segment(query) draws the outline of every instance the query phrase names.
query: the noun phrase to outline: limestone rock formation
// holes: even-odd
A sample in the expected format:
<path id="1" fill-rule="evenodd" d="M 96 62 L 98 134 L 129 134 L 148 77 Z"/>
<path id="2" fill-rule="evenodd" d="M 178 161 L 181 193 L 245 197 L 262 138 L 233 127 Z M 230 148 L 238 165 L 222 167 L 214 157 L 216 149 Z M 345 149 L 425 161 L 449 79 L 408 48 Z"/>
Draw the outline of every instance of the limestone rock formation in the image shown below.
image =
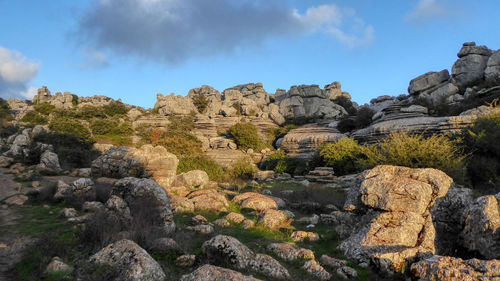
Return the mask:
<path id="1" fill-rule="evenodd" d="M 453 66 L 452 71 L 452 77 L 453 83 L 457 85 L 460 88 L 465 90 L 465 88 L 481 81 L 484 77 L 484 72 L 486 68 L 488 60 L 492 53 L 493 52 L 484 46 L 478 46 L 473 42 L 469 43 L 464 43 L 462 48 L 458 54 L 459 60 L 457 60 Z"/>
<path id="2" fill-rule="evenodd" d="M 198 187 L 200 188 L 205 186 L 210 182 L 208 174 L 204 171 L 198 170 L 193 170 L 188 172 L 180 174 L 176 178 L 174 184 L 180 186 L 194 187 Z"/>
<path id="3" fill-rule="evenodd" d="M 202 251 L 211 263 L 228 265 L 229 266 L 236 269 L 246 269 L 272 278 L 281 279 L 286 279 L 290 277 L 288 271 L 277 261 L 269 256 L 262 254 L 256 254 L 236 239 L 230 236 L 218 235 L 203 243 Z"/>
<path id="4" fill-rule="evenodd" d="M 183 281 L 197 281 L 201 280 L 208 281 L 220 281 L 224 280 L 241 281 L 258 281 L 260 280 L 249 276 L 246 276 L 236 271 L 224 268 L 206 264 L 200 267 L 193 272 L 189 274 L 182 276 L 180 280 Z"/>
<path id="5" fill-rule="evenodd" d="M 489 83 L 493 85 L 499 85 L 500 83 L 500 50 L 498 50 L 492 54 L 488 60 L 486 69 L 485 70 L 485 80 Z"/>
<path id="6" fill-rule="evenodd" d="M 229 207 L 229 202 L 226 195 L 214 189 L 201 189 L 203 190 L 194 191 L 188 195 L 189 200 L 193 205 L 195 210 L 200 211 L 219 212 L 223 211 L 227 211 Z"/>
<path id="7" fill-rule="evenodd" d="M 241 208 L 252 209 L 258 211 L 265 211 L 269 209 L 277 209 L 278 207 L 276 201 L 269 197 L 265 195 L 259 193 L 251 192 L 247 192 L 238 195 L 233 198 L 232 201 L 240 205 Z"/>
<path id="8" fill-rule="evenodd" d="M 192 112 L 196 113 L 197 109 L 194 105 L 191 99 L 180 96 L 176 96 L 172 94 L 168 96 L 164 96 L 161 94 L 157 94 L 157 101 L 154 107 L 155 110 L 158 110 L 159 113 L 163 115 L 188 115 L 192 113 Z"/>
<path id="9" fill-rule="evenodd" d="M 488 259 L 496 259 L 500 258 L 500 217 L 499 213 L 500 205 L 497 198 L 491 194 L 490 196 L 483 196 L 479 198 L 472 204 L 468 206 L 463 215 L 464 227 L 462 234 L 464 246 L 473 251 L 477 251 L 483 256 Z"/>
<path id="10" fill-rule="evenodd" d="M 496 280 L 500 279 L 500 260 L 491 260 L 487 261 L 475 259 L 465 260 L 458 258 L 443 256 L 433 256 L 413 264 L 411 267 L 411 273 L 415 279 L 414 280 L 422 281 L 433 280 L 447 281 L 464 280 L 477 280 L 481 281 L 492 280 Z"/>
<path id="11" fill-rule="evenodd" d="M 143 249 L 134 242 L 129 240 L 121 240 L 109 245 L 90 257 L 89 262 L 96 264 L 102 264 L 110 266 L 119 272 L 119 276 L 115 280 L 133 281 L 148 280 L 163 280 L 167 277 L 158 263 Z"/>
<path id="12" fill-rule="evenodd" d="M 288 155 L 300 158 L 311 158 L 318 149 L 325 143 L 333 142 L 345 136 L 335 129 L 317 125 L 318 124 L 308 124 L 292 130 L 285 135 L 284 138 L 277 141 L 277 146 L 286 151 Z"/>
<path id="13" fill-rule="evenodd" d="M 302 248 L 297 248 L 291 243 L 272 243 L 267 246 L 267 250 L 274 253 L 282 259 L 288 261 L 315 259 L 314 254 L 311 250 Z"/>
<path id="14" fill-rule="evenodd" d="M 142 203 L 148 202 L 155 211 L 151 215 L 155 227 L 166 235 L 174 231 L 175 229 L 175 224 L 173 220 L 173 213 L 170 204 L 170 199 L 165 190 L 154 181 L 149 179 L 142 179 L 127 177 L 116 182 L 112 191 L 111 194 L 123 199 L 123 200 L 130 209 L 131 216 L 134 216 L 134 212 L 140 212 L 141 205 L 136 203 L 144 202 Z"/>
<path id="15" fill-rule="evenodd" d="M 346 256 L 359 262 L 367 264 L 372 262 L 383 272 L 397 272 L 408 262 L 420 256 L 435 253 L 435 230 L 429 209 L 437 199 L 446 196 L 453 180 L 444 173 L 434 169 L 415 169 L 393 166 L 378 166 L 373 169 L 365 172 L 363 181 L 358 189 L 356 202 L 351 203 L 361 216 L 354 213 L 346 216 L 338 216 L 339 224 L 349 223 L 341 220 L 349 220 L 351 224 L 358 224 L 347 231 L 342 231 L 341 234 L 350 236 L 340 244 L 340 248 Z"/>
<path id="16" fill-rule="evenodd" d="M 418 95 L 422 93 L 428 93 L 435 89 L 443 83 L 449 80 L 450 76 L 448 70 L 443 70 L 439 72 L 429 72 L 418 77 L 410 81 L 410 85 L 409 86 L 408 91 L 410 95 Z"/>

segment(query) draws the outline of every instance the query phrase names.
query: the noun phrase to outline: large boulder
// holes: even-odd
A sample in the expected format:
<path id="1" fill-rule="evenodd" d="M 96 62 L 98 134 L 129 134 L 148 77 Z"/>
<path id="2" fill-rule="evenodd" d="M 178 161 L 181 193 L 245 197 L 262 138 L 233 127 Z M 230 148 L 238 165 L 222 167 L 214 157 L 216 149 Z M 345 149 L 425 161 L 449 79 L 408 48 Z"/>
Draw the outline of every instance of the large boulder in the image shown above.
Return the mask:
<path id="1" fill-rule="evenodd" d="M 484 73 L 487 66 L 488 60 L 492 53 L 492 51 L 483 46 L 475 46 L 475 43 L 465 43 L 458 55 L 459 59 L 455 63 L 452 68 L 452 77 L 453 83 L 457 85 L 460 89 L 464 90 L 468 87 L 478 83 L 482 81 L 484 77 Z"/>
<path id="2" fill-rule="evenodd" d="M 178 164 L 178 158 L 173 154 L 168 152 L 164 147 L 160 146 L 145 145 L 138 149 L 126 147 L 112 147 L 92 162 L 92 173 L 94 176 L 119 178 L 130 177 L 152 177 L 161 185 L 167 187 L 174 181 Z"/>
<path id="3" fill-rule="evenodd" d="M 241 208 L 252 209 L 258 211 L 264 211 L 270 209 L 278 209 L 276 201 L 269 197 L 265 195 L 259 193 L 251 192 L 245 192 L 247 193 L 240 194 L 234 197 L 232 201 L 240 205 Z"/>
<path id="4" fill-rule="evenodd" d="M 170 199 L 165 190 L 154 181 L 150 179 L 142 179 L 127 177 L 116 182 L 112 191 L 111 194 L 121 198 L 125 201 L 130 209 L 130 212 L 133 218 L 135 213 L 141 213 L 141 208 L 145 207 L 141 204 L 148 204 L 148 206 L 152 208 L 153 213 L 150 214 L 152 222 L 154 227 L 166 234 L 172 233 L 175 229 L 175 224 L 173 220 L 173 213 L 170 204 Z"/>
<path id="5" fill-rule="evenodd" d="M 391 166 L 378 166 L 373 169 L 365 172 L 361 186 L 352 188 L 359 190 L 350 192 L 350 199 L 346 202 L 350 210 L 356 213 L 338 214 L 333 218 L 334 222 L 340 225 L 347 224 L 350 228 L 346 231 L 341 231 L 341 235 L 349 235 L 339 246 L 346 256 L 362 264 L 372 263 L 382 271 L 387 273 L 398 272 L 409 263 L 417 259 L 421 256 L 435 253 L 435 230 L 429 209 L 437 199 L 446 195 L 452 183 L 452 179 L 442 172 L 434 169 L 413 169 L 405 167 Z"/>
<path id="6" fill-rule="evenodd" d="M 435 88 L 448 80 L 449 80 L 450 76 L 448 70 L 443 70 L 439 72 L 429 72 L 411 80 L 408 89 L 409 95 L 418 95 L 421 93 Z"/>
<path id="7" fill-rule="evenodd" d="M 477 251 L 483 256 L 488 259 L 496 259 L 500 258 L 500 226 L 499 203 L 497 198 L 492 195 L 487 196 L 483 196 L 479 198 L 465 210 L 463 217 L 464 224 L 464 228 L 462 232 L 463 241 L 465 247 L 472 251 Z"/>
<path id="8" fill-rule="evenodd" d="M 500 280 L 500 260 L 493 260 L 487 261 L 475 259 L 465 260 L 458 258 L 446 256 L 433 256 L 413 264 L 411 265 L 411 274 L 417 281 L 437 280 L 444 281 L 467 280 Z"/>
<path id="9" fill-rule="evenodd" d="M 193 102 L 191 98 L 180 96 L 175 96 L 172 92 L 172 94 L 168 96 L 163 96 L 160 92 L 157 96 L 157 101 L 155 104 L 154 109 L 159 111 L 158 112 L 163 115 L 189 115 L 194 112 L 194 113 L 199 112 Z"/>
<path id="10" fill-rule="evenodd" d="M 223 235 L 218 235 L 203 243 L 202 247 L 202 251 L 206 256 L 209 262 L 220 265 L 222 264 L 227 265 L 233 268 L 242 270 L 245 269 L 273 278 L 280 279 L 285 279 L 290 278 L 288 271 L 277 261 L 268 255 L 260 254 L 256 254 L 235 238 Z"/>
<path id="11" fill-rule="evenodd" d="M 203 190 L 194 191 L 188 195 L 189 200 L 194 206 L 194 210 L 198 211 L 219 212 L 227 211 L 229 207 L 229 202 L 226 195 L 214 189 L 201 189 Z"/>
<path id="12" fill-rule="evenodd" d="M 90 257 L 89 261 L 94 264 L 103 265 L 108 265 L 117 271 L 120 275 L 115 280 L 132 281 L 155 280 L 163 280 L 167 277 L 158 263 L 143 249 L 134 242 L 129 240 L 121 240 L 109 245 Z"/>
<path id="13" fill-rule="evenodd" d="M 57 154 L 56 153 L 49 150 L 45 150 L 47 151 L 43 152 L 40 158 L 40 164 L 37 165 L 37 170 L 43 173 L 51 174 L 60 172 L 61 168 L 59 162 L 59 158 Z"/>
<path id="14" fill-rule="evenodd" d="M 205 171 L 197 170 L 193 170 L 188 172 L 180 174 L 176 178 L 174 185 L 180 186 L 193 187 L 203 187 L 208 184 L 210 180 L 208 175 Z"/>
<path id="15" fill-rule="evenodd" d="M 485 70 L 485 78 L 488 83 L 495 85 L 500 85 L 500 50 L 497 50 L 497 51 L 493 53 L 487 62 L 487 66 Z"/>
<path id="16" fill-rule="evenodd" d="M 183 281 L 201 281 L 199 280 L 208 281 L 259 281 L 259 279 L 254 278 L 250 276 L 246 276 L 236 271 L 224 268 L 206 264 L 200 267 L 193 272 L 189 274 L 183 275 L 180 280 Z"/>

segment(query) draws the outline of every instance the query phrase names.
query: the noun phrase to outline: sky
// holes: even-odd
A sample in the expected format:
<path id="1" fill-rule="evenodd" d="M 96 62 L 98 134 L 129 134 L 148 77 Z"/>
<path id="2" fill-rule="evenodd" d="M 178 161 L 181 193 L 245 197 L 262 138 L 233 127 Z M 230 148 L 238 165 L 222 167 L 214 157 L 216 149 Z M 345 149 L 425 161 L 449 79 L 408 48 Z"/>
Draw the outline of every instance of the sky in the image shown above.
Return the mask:
<path id="1" fill-rule="evenodd" d="M 363 104 L 378 96 L 407 94 L 409 80 L 430 71 L 450 70 L 463 43 L 473 41 L 494 50 L 500 50 L 500 0 L 360 0 L 356 1 L 338 0 L 119 0 L 0 0 L 0 98 L 31 98 L 41 86 L 46 85 L 52 93 L 69 91 L 80 96 L 104 95 L 131 104 L 149 108 L 154 106 L 157 93 L 186 95 L 190 89 L 209 84 L 220 91 L 241 84 L 261 82 L 268 93 L 295 85 L 314 84 L 321 86 L 340 80 L 343 90 L 350 93 L 354 101 Z"/>

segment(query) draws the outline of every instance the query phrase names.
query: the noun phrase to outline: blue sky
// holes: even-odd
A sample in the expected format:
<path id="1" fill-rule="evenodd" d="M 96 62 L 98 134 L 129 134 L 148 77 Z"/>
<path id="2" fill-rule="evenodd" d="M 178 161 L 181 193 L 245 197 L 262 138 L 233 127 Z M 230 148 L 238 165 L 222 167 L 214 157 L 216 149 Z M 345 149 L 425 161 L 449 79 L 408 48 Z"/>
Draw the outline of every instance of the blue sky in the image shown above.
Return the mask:
<path id="1" fill-rule="evenodd" d="M 121 99 L 127 103 L 148 107 L 154 106 L 157 93 L 186 95 L 190 89 L 204 85 L 210 85 L 221 91 L 232 86 L 252 82 L 262 82 L 267 92 L 274 93 L 277 88 L 288 89 L 291 85 L 312 84 L 323 85 L 340 80 L 344 91 L 350 92 L 354 101 L 364 103 L 377 96 L 405 94 L 410 79 L 429 71 L 450 70 L 462 43 L 472 41 L 496 50 L 500 48 L 500 0 L 432 0 L 388 1 L 362 0 L 358 1 L 272 0 L 102 0 L 77 1 L 57 0 L 0 0 L 0 98 L 31 96 L 36 88 L 46 84 L 53 93 L 69 91 L 80 96 L 103 95 Z"/>

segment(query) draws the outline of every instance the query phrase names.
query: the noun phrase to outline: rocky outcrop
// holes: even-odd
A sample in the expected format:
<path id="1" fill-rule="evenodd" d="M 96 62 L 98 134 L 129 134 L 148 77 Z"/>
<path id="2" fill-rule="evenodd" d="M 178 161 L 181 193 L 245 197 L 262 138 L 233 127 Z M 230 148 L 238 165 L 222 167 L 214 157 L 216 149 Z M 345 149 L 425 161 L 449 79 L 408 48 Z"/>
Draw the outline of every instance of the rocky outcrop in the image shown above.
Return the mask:
<path id="1" fill-rule="evenodd" d="M 445 82 L 449 80 L 450 76 L 448 70 L 443 70 L 439 72 L 429 72 L 411 80 L 408 89 L 409 94 L 416 96 L 423 94 L 429 93 L 441 85 Z"/>
<path id="2" fill-rule="evenodd" d="M 55 106 L 56 108 L 69 109 L 74 107 L 73 102 L 73 97 L 71 93 L 69 92 L 65 92 L 64 95 L 59 92 L 57 92 L 53 97 L 51 94 L 50 90 L 45 86 L 41 87 L 43 88 L 38 89 L 37 95 L 33 97 L 33 102 L 36 103 L 48 103 Z"/>
<path id="3" fill-rule="evenodd" d="M 433 256 L 413 264 L 411 267 L 412 280 L 424 281 L 433 280 L 447 281 L 464 280 L 474 280 L 483 281 L 500 279 L 500 260 L 493 260 L 487 261 L 475 259 L 465 260 L 458 258 L 443 256 Z"/>
<path id="4" fill-rule="evenodd" d="M 202 247 L 202 251 L 210 262 L 216 264 L 224 264 L 236 269 L 246 269 L 272 278 L 281 279 L 291 278 L 288 272 L 279 262 L 267 255 L 261 254 L 256 254 L 236 239 L 229 236 L 219 235 L 203 243 Z"/>
<path id="5" fill-rule="evenodd" d="M 484 46 L 478 46 L 473 42 L 468 43 L 464 43 L 462 48 L 458 54 L 459 60 L 456 61 L 452 69 L 452 81 L 460 88 L 464 90 L 468 87 L 478 83 L 482 81 L 484 77 L 484 72 L 487 66 L 488 59 L 492 55 L 492 51 Z"/>
<path id="6" fill-rule="evenodd" d="M 168 152 L 164 147 L 160 146 L 145 145 L 138 149 L 127 147 L 112 147 L 92 162 L 92 175 L 97 176 L 120 178 L 132 176 L 135 177 L 153 177 L 160 185 L 168 187 L 172 183 L 175 178 L 178 163 L 178 159 L 175 155 Z"/>
<path id="7" fill-rule="evenodd" d="M 177 185 L 189 187 L 200 188 L 206 186 L 209 182 L 210 180 L 208 175 L 205 171 L 197 170 L 193 170 L 188 172 L 178 175 L 175 180 L 174 185 Z"/>
<path id="8" fill-rule="evenodd" d="M 491 195 L 489 196 L 483 196 L 479 198 L 472 204 L 468 206 L 463 215 L 464 227 L 462 234 L 464 246 L 470 250 L 479 252 L 483 256 L 488 259 L 496 259 L 500 258 L 500 218 L 499 211 L 500 205 L 497 197 Z M 500 198 L 500 194 L 496 195 Z"/>
<path id="9" fill-rule="evenodd" d="M 382 271 L 388 273 L 400 271 L 407 263 L 423 255 L 435 253 L 435 230 L 429 209 L 437 199 L 446 196 L 453 180 L 443 172 L 433 169 L 415 169 L 393 166 L 378 166 L 364 173 L 364 179 L 356 192 L 351 193 L 352 198 L 346 202 L 355 213 L 337 216 L 339 225 L 344 228 L 343 224 L 354 225 L 347 231 L 337 231 L 342 235 L 348 236 L 339 247 L 346 256 L 362 264 L 372 263 Z"/>
<path id="10" fill-rule="evenodd" d="M 250 276 L 246 276 L 236 271 L 224 268 L 206 264 L 200 267 L 193 272 L 189 274 L 182 276 L 180 280 L 183 281 L 197 281 L 201 280 L 208 281 L 220 281 L 224 280 L 241 281 L 259 281 L 259 279 L 254 278 Z"/>
<path id="11" fill-rule="evenodd" d="M 500 50 L 498 50 L 492 54 L 488 60 L 486 68 L 484 74 L 485 72 L 485 78 L 486 82 L 492 85 L 499 85 L 500 83 Z"/>
<path id="12" fill-rule="evenodd" d="M 141 179 L 128 177 L 120 180 L 116 182 L 110 195 L 121 198 L 125 204 L 125 206 L 119 209 L 130 208 L 130 214 L 133 218 L 135 213 L 140 213 L 144 207 L 142 204 L 147 204 L 151 209 L 152 214 L 149 214 L 153 227 L 167 235 L 171 233 L 175 230 L 175 224 L 173 220 L 173 213 L 170 204 L 170 199 L 165 190 L 154 181 L 149 179 Z M 110 203 L 108 199 L 107 205 Z"/>
<path id="13" fill-rule="evenodd" d="M 332 143 L 346 135 L 339 133 L 338 129 L 321 126 L 315 124 L 309 124 L 296 129 L 292 130 L 285 135 L 284 138 L 277 141 L 277 146 L 287 152 L 287 155 L 304 159 L 311 158 L 324 143 Z"/>
<path id="14" fill-rule="evenodd" d="M 143 249 L 134 242 L 129 240 L 121 240 L 109 245 L 90 257 L 89 261 L 94 264 L 103 265 L 107 265 L 115 269 L 120 274 L 115 280 L 133 281 L 148 280 L 163 280 L 167 277 L 158 263 Z"/>
<path id="15" fill-rule="evenodd" d="M 172 94 L 168 96 L 164 96 L 161 94 L 157 94 L 157 101 L 154 107 L 160 114 L 165 115 L 188 115 L 198 112 L 197 108 L 196 108 L 191 99 L 180 96 L 176 96 Z"/>

